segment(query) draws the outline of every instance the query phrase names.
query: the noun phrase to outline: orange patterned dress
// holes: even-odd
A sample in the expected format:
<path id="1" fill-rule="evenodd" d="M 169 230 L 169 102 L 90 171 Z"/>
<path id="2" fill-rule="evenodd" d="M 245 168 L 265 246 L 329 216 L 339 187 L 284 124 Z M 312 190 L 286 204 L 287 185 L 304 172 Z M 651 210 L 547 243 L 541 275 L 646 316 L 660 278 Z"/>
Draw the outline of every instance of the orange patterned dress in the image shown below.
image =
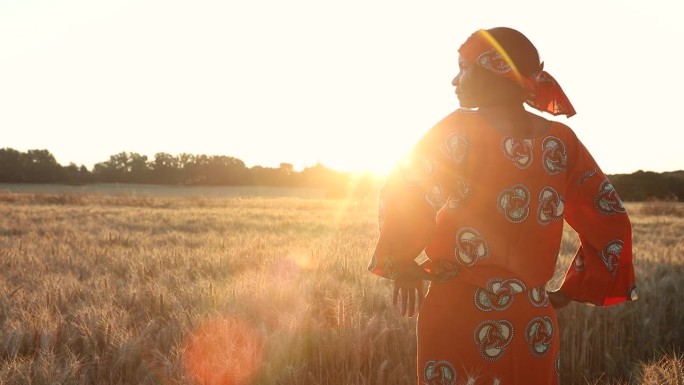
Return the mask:
<path id="1" fill-rule="evenodd" d="M 429 259 L 421 267 L 445 279 L 431 283 L 418 317 L 418 385 L 467 385 L 558 384 L 559 334 L 556 314 L 547 297 L 546 284 L 553 277 L 565 221 L 578 233 L 581 243 L 560 289 L 573 300 L 604 306 L 637 299 L 632 259 L 631 225 L 624 208 L 612 185 L 571 129 L 564 124 L 553 122 L 548 130 L 537 137 L 522 138 L 505 136 L 488 124 L 477 112 L 459 109 L 445 118 L 424 136 L 411 154 L 388 178 L 380 194 L 380 236 L 368 270 L 391 280 L 424 251 Z"/>

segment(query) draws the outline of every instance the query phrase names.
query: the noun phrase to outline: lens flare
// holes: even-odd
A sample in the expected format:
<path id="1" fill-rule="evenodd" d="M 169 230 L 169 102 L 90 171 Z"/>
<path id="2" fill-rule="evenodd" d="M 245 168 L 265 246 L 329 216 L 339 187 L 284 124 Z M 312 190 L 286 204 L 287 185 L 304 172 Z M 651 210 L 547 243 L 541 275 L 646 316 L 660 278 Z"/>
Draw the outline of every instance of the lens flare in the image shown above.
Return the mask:
<path id="1" fill-rule="evenodd" d="M 501 45 L 488 31 L 484 30 L 479 30 L 478 32 L 484 40 L 488 42 L 495 51 L 500 54 L 505 61 L 510 67 L 513 73 L 514 80 L 525 87 L 529 86 L 527 79 L 524 78 L 511 58 L 508 53 Z"/>
<path id="2" fill-rule="evenodd" d="M 244 322 L 236 318 L 229 317 L 219 319 L 206 322 L 201 325 L 191 334 L 186 342 L 183 360 L 187 374 L 193 379 L 195 384 L 200 385 L 210 384 L 215 385 L 246 385 L 251 383 L 263 363 L 263 343 L 257 333 Z"/>

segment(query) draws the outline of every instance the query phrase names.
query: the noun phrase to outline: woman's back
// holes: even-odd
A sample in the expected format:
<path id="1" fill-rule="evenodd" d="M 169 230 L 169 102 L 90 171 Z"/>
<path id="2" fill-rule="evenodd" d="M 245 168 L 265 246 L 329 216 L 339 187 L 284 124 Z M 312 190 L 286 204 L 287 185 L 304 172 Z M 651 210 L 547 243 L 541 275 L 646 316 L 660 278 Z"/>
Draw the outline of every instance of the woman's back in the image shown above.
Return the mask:
<path id="1" fill-rule="evenodd" d="M 536 136 L 518 137 L 502 134 L 477 112 L 458 110 L 454 119 L 444 131 L 445 138 L 438 141 L 468 148 L 460 148 L 464 155 L 451 165 L 450 175 L 455 181 L 455 188 L 437 218 L 436 236 L 426 251 L 430 259 L 450 259 L 456 256 L 457 260 L 470 267 L 472 284 L 484 283 L 478 280 L 478 267 L 488 269 L 482 280 L 490 275 L 493 268 L 501 269 L 501 274 L 520 277 L 534 286 L 544 283 L 552 277 L 562 231 L 568 172 L 568 155 L 572 156 L 577 147 L 576 137 L 568 127 L 554 122 Z M 474 240 L 481 243 L 481 247 L 473 249 L 464 248 Z M 444 180 L 443 185 L 454 181 Z"/>

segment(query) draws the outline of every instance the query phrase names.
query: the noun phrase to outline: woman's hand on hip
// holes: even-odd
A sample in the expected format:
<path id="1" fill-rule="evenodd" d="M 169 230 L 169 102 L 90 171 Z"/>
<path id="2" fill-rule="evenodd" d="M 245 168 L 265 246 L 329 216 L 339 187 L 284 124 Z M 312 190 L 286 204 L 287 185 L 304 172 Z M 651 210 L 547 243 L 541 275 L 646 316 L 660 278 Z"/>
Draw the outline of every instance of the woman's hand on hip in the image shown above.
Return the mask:
<path id="1" fill-rule="evenodd" d="M 413 263 L 403 270 L 394 281 L 393 298 L 392 302 L 395 307 L 399 299 L 401 307 L 401 315 L 403 316 L 407 314 L 410 319 L 420 307 L 422 303 L 425 294 L 424 287 L 424 280 L 434 280 L 433 276 L 422 268 L 417 263 Z"/>

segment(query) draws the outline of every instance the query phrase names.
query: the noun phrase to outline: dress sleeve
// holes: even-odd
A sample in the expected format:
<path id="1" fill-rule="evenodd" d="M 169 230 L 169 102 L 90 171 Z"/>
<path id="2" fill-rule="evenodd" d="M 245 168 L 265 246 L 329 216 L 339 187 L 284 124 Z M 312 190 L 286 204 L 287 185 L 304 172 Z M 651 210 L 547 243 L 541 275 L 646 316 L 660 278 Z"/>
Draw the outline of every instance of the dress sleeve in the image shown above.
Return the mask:
<path id="1" fill-rule="evenodd" d="M 368 268 L 370 272 L 385 278 L 394 279 L 409 264 L 414 262 L 430 241 L 434 233 L 436 213 L 445 203 L 451 192 L 451 188 L 448 183 L 450 173 L 454 172 L 455 160 L 460 160 L 458 139 L 451 135 L 458 125 L 457 112 L 448 116 L 431 129 L 388 176 L 379 194 L 379 221 L 380 235 Z"/>
<path id="2" fill-rule="evenodd" d="M 634 271 L 632 261 L 632 234 L 630 221 L 623 204 L 613 186 L 582 143 L 574 136 L 574 145 L 568 150 L 568 172 L 565 220 L 579 234 L 580 246 L 566 274 L 560 290 L 574 300 L 604 306 L 616 304 L 637 298 Z"/>

